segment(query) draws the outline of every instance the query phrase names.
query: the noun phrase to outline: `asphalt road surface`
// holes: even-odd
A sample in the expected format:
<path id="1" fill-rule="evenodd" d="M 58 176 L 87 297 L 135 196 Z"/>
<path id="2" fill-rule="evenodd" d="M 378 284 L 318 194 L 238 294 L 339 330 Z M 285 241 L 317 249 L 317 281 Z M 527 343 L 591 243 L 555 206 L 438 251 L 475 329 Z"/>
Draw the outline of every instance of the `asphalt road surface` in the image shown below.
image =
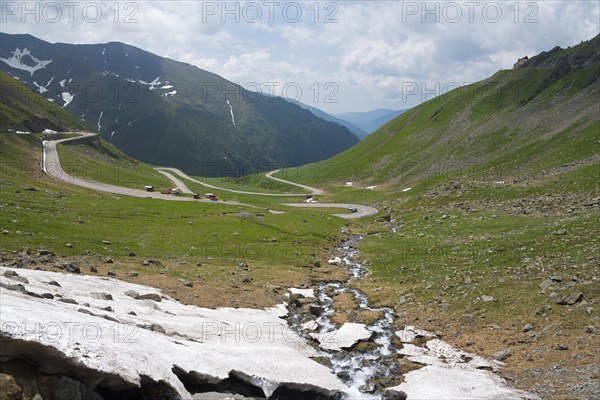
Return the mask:
<path id="1" fill-rule="evenodd" d="M 286 203 L 282 205 L 294 207 L 319 208 L 343 208 L 347 209 L 354 208 L 357 210 L 354 214 L 350 212 L 342 214 L 332 214 L 332 215 L 347 219 L 356 219 L 377 214 L 378 210 L 374 208 L 369 206 L 356 204 L 338 203 Z"/>

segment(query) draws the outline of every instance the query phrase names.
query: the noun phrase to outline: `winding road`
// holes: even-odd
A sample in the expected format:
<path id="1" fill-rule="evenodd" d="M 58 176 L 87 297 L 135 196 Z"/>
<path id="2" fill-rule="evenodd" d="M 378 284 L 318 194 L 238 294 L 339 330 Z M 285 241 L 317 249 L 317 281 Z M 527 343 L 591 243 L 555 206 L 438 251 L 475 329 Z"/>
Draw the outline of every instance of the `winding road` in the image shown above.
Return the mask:
<path id="1" fill-rule="evenodd" d="M 218 202 L 206 199 L 194 199 L 190 197 L 171 196 L 159 193 L 113 185 L 100 182 L 87 180 L 68 174 L 62 169 L 56 148 L 57 144 L 81 139 L 97 135 L 96 133 L 84 132 L 67 132 L 78 134 L 77 137 L 43 141 L 42 169 L 49 176 L 67 183 L 97 191 L 141 198 L 150 198 L 174 201 L 187 201 L 211 203 L 213 204 Z M 156 167 L 155 170 L 165 176 L 176 185 L 182 193 L 193 194 L 194 192 L 188 188 L 184 182 L 174 175 L 209 188 L 235 193 L 259 196 L 282 197 L 304 196 L 308 193 L 290 194 L 253 192 L 223 188 L 200 181 L 189 176 L 177 168 Z M 317 208 L 355 208 L 357 212 L 332 215 L 347 219 L 355 219 L 377 214 L 378 210 L 369 206 L 357 204 L 335 203 L 282 203 L 282 205 L 294 207 Z M 264 177 L 305 189 L 313 195 L 321 195 L 325 193 L 320 189 L 296 183 L 271 176 L 281 170 L 269 171 Z M 245 206 L 256 207 L 235 201 L 218 201 L 222 203 Z"/>
<path id="2" fill-rule="evenodd" d="M 313 195 L 318 195 L 323 194 L 322 190 L 276 178 L 270 175 L 281 170 L 275 170 L 265 174 L 267 178 L 285 183 L 305 189 L 311 193 L 275 193 L 253 192 L 224 188 L 203 182 L 191 177 L 182 171 L 176 168 L 158 167 L 154 169 L 166 176 L 173 176 L 169 173 L 171 172 L 178 175 L 183 178 L 195 183 L 199 184 L 208 188 L 240 194 L 275 197 L 284 197 L 303 196 L 312 194 Z"/>
<path id="3" fill-rule="evenodd" d="M 96 135 L 95 133 L 83 132 L 71 132 L 81 135 L 77 137 L 54 140 L 47 140 L 43 142 L 42 168 L 45 173 L 51 177 L 64 182 L 96 191 L 142 198 L 151 198 L 172 201 L 190 201 L 212 203 L 216 202 L 206 199 L 194 199 L 190 197 L 184 197 L 165 195 L 158 192 L 150 192 L 140 189 L 136 189 L 113 185 L 95 181 L 86 180 L 66 173 L 62 168 L 56 148 L 57 144 L 77 140 Z M 182 186 L 177 185 L 183 193 L 186 188 L 188 193 L 191 193 L 180 180 L 179 182 Z M 231 201 L 226 204 L 247 205 L 245 204 Z"/>

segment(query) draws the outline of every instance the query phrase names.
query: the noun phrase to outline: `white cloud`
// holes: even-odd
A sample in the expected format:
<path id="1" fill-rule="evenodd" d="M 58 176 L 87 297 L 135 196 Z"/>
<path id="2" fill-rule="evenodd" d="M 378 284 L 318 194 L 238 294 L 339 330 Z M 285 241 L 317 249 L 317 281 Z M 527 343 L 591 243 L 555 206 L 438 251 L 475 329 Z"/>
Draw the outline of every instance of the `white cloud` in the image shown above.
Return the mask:
<path id="1" fill-rule="evenodd" d="M 600 3 L 595 1 L 477 2 L 471 22 L 466 2 L 366 1 L 302 3 L 302 19 L 291 23 L 292 9 L 285 15 L 282 3 L 270 11 L 265 3 L 257 2 L 262 12 L 260 20 L 251 22 L 242 13 L 237 24 L 234 15 L 225 16 L 226 23 L 222 22 L 222 2 L 213 3 L 219 8 L 214 14 L 206 12 L 207 3 L 192 1 L 153 1 L 135 2 L 126 9 L 126 2 L 102 2 L 102 19 L 92 24 L 82 16 L 83 1 L 75 10 L 74 21 L 70 22 L 64 9 L 62 19 L 55 23 L 28 21 L 23 23 L 20 15 L 10 16 L 2 15 L 2 30 L 11 33 L 29 33 L 51 42 L 84 43 L 122 41 L 163 56 L 190 63 L 240 83 L 278 81 L 281 88 L 287 83 L 297 83 L 304 90 L 301 100 L 332 112 L 367 110 L 379 107 L 402 108 L 402 89 L 409 82 L 429 84 L 456 82 L 472 82 L 483 79 L 502 68 L 510 68 L 519 56 L 531 56 L 559 45 L 565 47 L 593 37 L 599 33 Z M 338 103 L 322 103 L 323 88 L 330 81 L 339 86 Z M 450 21 L 454 16 L 452 4 L 462 5 L 461 17 L 455 24 Z M 502 5 L 502 15 L 497 22 L 491 22 L 495 4 Z M 438 7 L 440 23 L 422 9 L 424 3 L 429 10 Z M 250 2 L 240 2 L 237 7 L 243 12 Z M 327 16 L 333 17 L 338 22 L 324 23 Z M 125 18 L 138 19 L 138 23 L 125 23 Z M 525 23 L 528 16 L 538 22 Z M 229 2 L 226 6 L 233 10 L 235 5 Z M 318 97 L 313 96 L 316 89 L 321 91 Z M 114 11 L 118 4 L 118 19 Z"/>

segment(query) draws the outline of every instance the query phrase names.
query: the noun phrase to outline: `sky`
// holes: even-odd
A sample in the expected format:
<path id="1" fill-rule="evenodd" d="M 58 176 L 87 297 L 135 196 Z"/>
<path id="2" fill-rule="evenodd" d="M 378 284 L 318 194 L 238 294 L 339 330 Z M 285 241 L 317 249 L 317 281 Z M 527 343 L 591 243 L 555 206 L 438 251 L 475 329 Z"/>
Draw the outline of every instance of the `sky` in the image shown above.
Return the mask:
<path id="1" fill-rule="evenodd" d="M 332 113 L 367 111 L 379 108 L 402 109 L 411 107 L 457 87 L 484 79 L 502 69 L 510 69 L 519 57 L 534 55 L 557 46 L 569 47 L 600 34 L 600 0 L 536 1 L 362 1 L 198 1 L 12 1 L 0 0 L 0 30 L 10 33 L 28 33 L 50 42 L 79 43 L 101 43 L 120 41 L 168 58 L 189 63 L 220 75 L 249 89 L 285 96 Z"/>

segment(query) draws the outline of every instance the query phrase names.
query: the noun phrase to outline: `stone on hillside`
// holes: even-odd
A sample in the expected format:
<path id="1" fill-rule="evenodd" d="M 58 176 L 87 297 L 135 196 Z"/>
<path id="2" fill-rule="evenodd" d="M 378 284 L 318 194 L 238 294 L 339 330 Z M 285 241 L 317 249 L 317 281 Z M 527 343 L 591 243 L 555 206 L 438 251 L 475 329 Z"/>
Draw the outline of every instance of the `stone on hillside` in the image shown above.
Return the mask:
<path id="1" fill-rule="evenodd" d="M 474 316 L 471 314 L 463 314 L 460 318 L 460 320 L 458 320 L 462 323 L 470 323 L 474 322 Z"/>
<path id="2" fill-rule="evenodd" d="M 509 348 L 509 349 L 502 350 L 495 353 L 494 352 L 493 358 L 499 361 L 503 361 L 505 360 L 512 355 L 512 349 Z"/>
<path id="3" fill-rule="evenodd" d="M 596 334 L 597 331 L 594 325 L 588 325 L 586 328 L 586 333 L 595 334 Z"/>
<path id="4" fill-rule="evenodd" d="M 139 299 L 140 298 L 140 294 L 137 292 L 133 290 L 129 290 L 124 293 L 127 296 L 131 297 L 135 299 Z"/>
<path id="5" fill-rule="evenodd" d="M 112 295 L 107 293 L 91 293 L 90 296 L 95 299 L 108 301 L 112 301 L 113 299 Z"/>
<path id="6" fill-rule="evenodd" d="M 553 281 L 549 279 L 547 279 L 541 282 L 539 286 L 539 287 L 542 292 L 544 292 L 550 288 L 553 284 Z"/>
<path id="7" fill-rule="evenodd" d="M 117 272 L 113 270 L 109 270 L 107 273 L 108 276 L 117 276 Z"/>
<path id="8" fill-rule="evenodd" d="M 95 273 L 99 272 L 98 271 L 96 267 L 94 266 L 90 266 L 90 272 Z"/>
<path id="9" fill-rule="evenodd" d="M 80 269 L 79 265 L 73 262 L 70 263 L 69 263 L 65 266 L 65 270 L 69 271 L 67 272 L 75 273 L 79 274 L 81 272 Z"/>
<path id="10" fill-rule="evenodd" d="M 28 284 L 29 282 L 29 280 L 25 277 L 19 276 L 16 272 L 12 271 L 8 271 L 3 275 L 10 279 L 24 284 Z"/>
<path id="11" fill-rule="evenodd" d="M 301 299 L 305 297 L 302 294 L 298 293 L 290 293 L 289 296 L 288 300 L 288 304 L 291 305 L 301 306 L 300 298 Z"/>
<path id="12" fill-rule="evenodd" d="M 531 323 L 527 323 L 523 328 L 523 332 L 528 332 L 534 329 L 534 325 Z"/>
<path id="13" fill-rule="evenodd" d="M 102 240 L 102 243 L 106 245 L 111 245 L 111 242 L 107 240 Z"/>
<path id="14" fill-rule="evenodd" d="M 156 293 L 149 293 L 141 295 L 139 297 L 140 300 L 150 300 L 158 302 L 161 302 L 162 298 L 160 294 Z"/>
<path id="15" fill-rule="evenodd" d="M 382 399 L 385 400 L 406 400 L 408 395 L 404 392 L 396 389 L 394 389 L 389 388 L 384 391 Z"/>
<path id="16" fill-rule="evenodd" d="M 154 301 L 145 299 L 147 300 L 143 300 L 142 305 L 151 309 L 159 311 L 163 311 L 161 309 Z"/>
<path id="17" fill-rule="evenodd" d="M 579 292 L 575 293 L 572 293 L 557 299 L 556 304 L 561 305 L 573 305 L 579 302 L 583 299 L 583 293 Z"/>
<path id="18" fill-rule="evenodd" d="M 78 304 L 77 301 L 71 298 L 60 298 L 57 300 L 64 303 L 73 304 Z"/>

